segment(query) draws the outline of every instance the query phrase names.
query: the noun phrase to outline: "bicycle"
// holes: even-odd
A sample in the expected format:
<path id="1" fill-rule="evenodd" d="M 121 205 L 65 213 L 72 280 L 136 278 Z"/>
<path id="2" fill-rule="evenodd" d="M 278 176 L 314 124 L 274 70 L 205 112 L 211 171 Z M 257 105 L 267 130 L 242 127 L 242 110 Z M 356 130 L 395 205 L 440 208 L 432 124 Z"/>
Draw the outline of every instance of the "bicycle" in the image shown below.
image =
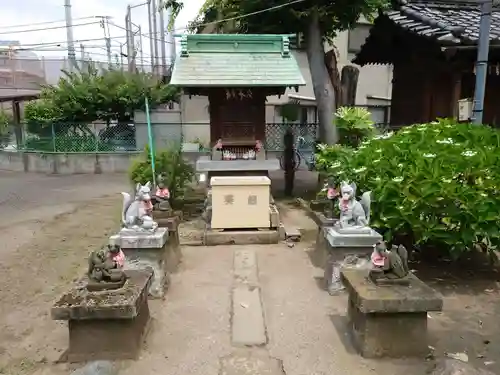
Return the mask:
<path id="1" fill-rule="evenodd" d="M 299 136 L 296 141 L 294 147 L 294 170 L 298 170 L 303 159 L 306 165 L 308 170 L 311 171 L 314 169 L 315 163 L 315 159 L 314 150 L 309 157 L 301 152 L 301 150 L 306 143 L 305 137 Z M 279 159 L 280 166 L 283 171 L 284 169 L 284 155 L 283 153 Z"/>

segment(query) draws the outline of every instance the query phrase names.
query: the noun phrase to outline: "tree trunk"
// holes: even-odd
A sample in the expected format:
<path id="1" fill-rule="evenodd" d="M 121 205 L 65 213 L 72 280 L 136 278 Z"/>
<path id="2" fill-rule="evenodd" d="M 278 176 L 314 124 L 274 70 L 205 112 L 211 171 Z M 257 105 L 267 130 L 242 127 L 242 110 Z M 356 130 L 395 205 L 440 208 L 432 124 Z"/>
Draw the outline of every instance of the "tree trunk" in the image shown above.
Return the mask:
<path id="1" fill-rule="evenodd" d="M 319 22 L 319 17 L 317 11 L 312 11 L 309 26 L 306 37 L 306 49 L 311 75 L 313 87 L 317 105 L 320 137 L 322 141 L 328 144 L 335 144 L 338 140 L 338 135 L 337 130 L 333 122 L 335 106 L 335 92 L 325 64 L 325 54 Z"/>
<path id="2" fill-rule="evenodd" d="M 354 106 L 356 98 L 357 87 L 359 75 L 359 68 L 353 65 L 348 65 L 343 67 L 341 74 L 342 97 L 340 102 L 342 106 Z"/>
<path id="3" fill-rule="evenodd" d="M 331 81 L 334 88 L 335 96 L 334 102 L 335 106 L 335 109 L 342 106 L 342 99 L 343 95 L 342 90 L 341 79 L 339 74 L 338 65 L 335 47 L 330 50 L 324 55 L 325 64 Z"/>

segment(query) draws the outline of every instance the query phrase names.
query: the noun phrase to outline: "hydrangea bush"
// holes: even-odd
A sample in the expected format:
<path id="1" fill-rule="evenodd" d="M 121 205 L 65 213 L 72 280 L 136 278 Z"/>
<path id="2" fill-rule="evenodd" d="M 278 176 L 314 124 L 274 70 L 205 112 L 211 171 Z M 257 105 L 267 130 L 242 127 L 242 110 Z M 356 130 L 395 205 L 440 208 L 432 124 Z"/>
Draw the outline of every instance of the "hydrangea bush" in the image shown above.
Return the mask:
<path id="1" fill-rule="evenodd" d="M 413 243 L 431 246 L 447 251 L 456 256 L 482 243 L 482 248 L 495 249 L 500 241 L 500 132 L 490 127 L 456 123 L 442 119 L 436 122 L 411 126 L 394 133 L 378 136 L 362 143 L 357 149 L 339 152 L 336 146 L 322 146 L 317 158 L 325 170 L 338 181 L 347 180 L 357 182 L 359 192 L 372 190 L 372 226 L 381 229 L 388 241 L 396 236 L 410 238 Z"/>

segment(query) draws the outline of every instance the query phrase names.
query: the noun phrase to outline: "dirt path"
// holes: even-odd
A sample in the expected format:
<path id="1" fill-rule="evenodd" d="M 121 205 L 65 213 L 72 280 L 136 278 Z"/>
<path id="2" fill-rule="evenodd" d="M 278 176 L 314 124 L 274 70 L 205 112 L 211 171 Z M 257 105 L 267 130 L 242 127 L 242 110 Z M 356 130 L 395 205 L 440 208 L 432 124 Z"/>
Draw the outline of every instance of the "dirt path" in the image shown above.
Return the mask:
<path id="1" fill-rule="evenodd" d="M 57 368 L 52 368 L 51 363 L 58 360 L 67 343 L 67 329 L 64 323 L 55 322 L 50 319 L 50 307 L 56 296 L 84 271 L 88 252 L 105 244 L 108 236 L 116 226 L 120 203 L 117 197 L 96 199 L 69 212 L 58 215 L 52 220 L 45 223 L 34 222 L 8 228 L 8 234 L 19 247 L 2 254 L 0 269 L 0 373 L 20 375 L 45 372 L 56 375 Z"/>

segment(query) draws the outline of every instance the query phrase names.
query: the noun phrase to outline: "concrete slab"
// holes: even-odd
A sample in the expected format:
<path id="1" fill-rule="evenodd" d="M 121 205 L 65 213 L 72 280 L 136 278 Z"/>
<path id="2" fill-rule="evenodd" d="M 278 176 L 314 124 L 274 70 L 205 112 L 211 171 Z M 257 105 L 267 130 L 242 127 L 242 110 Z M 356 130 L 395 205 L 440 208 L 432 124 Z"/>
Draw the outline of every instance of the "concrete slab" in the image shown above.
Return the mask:
<path id="1" fill-rule="evenodd" d="M 221 375 L 284 375 L 283 366 L 282 361 L 271 357 L 265 353 L 257 353 L 253 352 L 241 353 L 234 353 L 221 359 Z"/>
<path id="2" fill-rule="evenodd" d="M 255 251 L 247 249 L 236 250 L 234 256 L 234 274 L 235 282 L 246 285 L 254 286 L 258 286 L 258 274 L 257 261 Z"/>
<path id="3" fill-rule="evenodd" d="M 233 291 L 233 305 L 232 328 L 231 337 L 233 346 L 258 346 L 265 345 L 267 341 L 266 333 L 263 310 L 260 295 L 260 291 L 258 287 L 237 286 Z"/>
<path id="4" fill-rule="evenodd" d="M 232 244 L 240 245 L 251 244 L 275 244 L 279 242 L 279 234 L 278 230 L 267 230 L 237 231 L 218 231 L 206 229 L 204 233 L 203 244 L 206 246 L 225 245 Z"/>

